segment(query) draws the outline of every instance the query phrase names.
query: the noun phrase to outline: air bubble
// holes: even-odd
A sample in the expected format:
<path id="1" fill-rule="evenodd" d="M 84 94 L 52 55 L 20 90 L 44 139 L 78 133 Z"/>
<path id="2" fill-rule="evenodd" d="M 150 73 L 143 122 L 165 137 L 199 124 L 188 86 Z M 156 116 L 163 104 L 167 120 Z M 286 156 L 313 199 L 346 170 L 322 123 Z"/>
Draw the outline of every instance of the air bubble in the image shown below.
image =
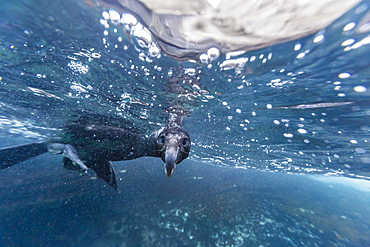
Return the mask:
<path id="1" fill-rule="evenodd" d="M 356 92 L 366 92 L 367 90 L 368 89 L 364 86 L 356 86 L 352 89 Z"/>
<path id="2" fill-rule="evenodd" d="M 120 20 L 122 24 L 125 24 L 131 26 L 131 27 L 136 25 L 138 22 L 136 18 L 137 17 L 135 17 L 131 14 L 127 13 L 123 13 L 121 17 L 121 20 Z"/>
<path id="3" fill-rule="evenodd" d="M 102 17 L 106 20 L 110 18 L 110 16 L 108 12 L 107 11 L 103 11 L 102 13 Z"/>
<path id="4" fill-rule="evenodd" d="M 317 36 L 313 39 L 314 44 L 315 43 L 318 43 L 322 41 L 323 40 L 325 36 L 323 35 L 319 35 Z"/>
<path id="5" fill-rule="evenodd" d="M 343 31 L 348 31 L 352 29 L 356 26 L 356 23 L 355 22 L 352 22 L 348 23 L 345 27 L 344 25 Z"/>
<path id="6" fill-rule="evenodd" d="M 149 30 L 144 27 L 137 27 L 139 28 L 135 28 L 135 29 L 132 33 L 133 37 L 134 35 L 136 39 L 139 46 L 143 48 L 149 48 L 153 42 L 153 39 L 151 35 Z"/>
<path id="7" fill-rule="evenodd" d="M 346 72 L 345 73 L 341 73 L 337 76 L 342 79 L 343 79 L 351 77 L 351 74 Z"/>
<path id="8" fill-rule="evenodd" d="M 227 61 L 223 61 L 220 65 L 220 68 L 224 70 L 228 70 L 233 69 L 236 67 L 236 61 L 234 60 L 225 60 Z M 208 60 L 208 54 L 207 56 L 207 62 Z"/>
<path id="9" fill-rule="evenodd" d="M 301 43 L 300 45 L 299 43 L 294 46 L 294 51 L 297 51 L 301 49 Z"/>
<path id="10" fill-rule="evenodd" d="M 356 153 L 363 154 L 367 152 L 364 148 L 356 148 L 355 151 Z"/>
<path id="11" fill-rule="evenodd" d="M 207 54 L 201 54 L 199 58 L 200 62 L 206 64 L 208 63 L 209 58 Z"/>
<path id="12" fill-rule="evenodd" d="M 120 23 L 120 15 L 117 11 L 113 10 L 109 10 L 109 14 L 111 22 L 115 25 L 121 24 Z"/>
<path id="13" fill-rule="evenodd" d="M 290 133 L 284 133 L 283 136 L 287 138 L 292 138 L 294 135 Z"/>
<path id="14" fill-rule="evenodd" d="M 207 51 L 207 54 L 209 58 L 209 59 L 211 62 L 215 60 L 219 57 L 220 53 L 219 49 L 215 47 L 211 47 L 213 48 L 209 48 Z"/>
<path id="15" fill-rule="evenodd" d="M 341 46 L 347 46 L 353 44 L 355 41 L 355 39 L 349 39 L 341 43 Z"/>
<path id="16" fill-rule="evenodd" d="M 102 56 L 98 53 L 93 53 L 92 52 L 91 57 L 95 58 L 99 58 Z"/>
<path id="17" fill-rule="evenodd" d="M 303 58 L 306 54 L 303 52 L 301 53 L 300 53 L 295 57 L 298 59 L 299 59 Z"/>
<path id="18" fill-rule="evenodd" d="M 301 128 L 297 130 L 298 132 L 298 133 L 302 134 L 306 134 L 307 132 L 307 130 Z"/>
<path id="19" fill-rule="evenodd" d="M 160 49 L 156 46 L 154 44 L 154 46 L 152 45 L 149 49 L 148 51 L 150 56 L 153 57 L 157 57 L 160 53 Z"/>

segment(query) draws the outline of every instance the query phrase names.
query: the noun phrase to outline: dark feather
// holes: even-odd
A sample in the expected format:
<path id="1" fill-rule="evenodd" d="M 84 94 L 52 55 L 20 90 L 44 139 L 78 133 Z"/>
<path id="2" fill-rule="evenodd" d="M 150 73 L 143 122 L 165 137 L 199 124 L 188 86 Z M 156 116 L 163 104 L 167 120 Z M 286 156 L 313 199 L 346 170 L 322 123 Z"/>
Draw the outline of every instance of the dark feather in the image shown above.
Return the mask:
<path id="1" fill-rule="evenodd" d="M 46 146 L 45 143 L 32 143 L 28 144 L 10 147 L 0 149 L 0 169 L 3 169 L 17 164 L 44 153 L 48 151 Z"/>
<path id="2" fill-rule="evenodd" d="M 111 162 L 107 161 L 99 161 L 95 162 L 87 162 L 86 165 L 90 168 L 96 172 L 97 176 L 105 181 L 116 190 L 118 190 L 118 187 L 116 178 L 116 174 Z"/>

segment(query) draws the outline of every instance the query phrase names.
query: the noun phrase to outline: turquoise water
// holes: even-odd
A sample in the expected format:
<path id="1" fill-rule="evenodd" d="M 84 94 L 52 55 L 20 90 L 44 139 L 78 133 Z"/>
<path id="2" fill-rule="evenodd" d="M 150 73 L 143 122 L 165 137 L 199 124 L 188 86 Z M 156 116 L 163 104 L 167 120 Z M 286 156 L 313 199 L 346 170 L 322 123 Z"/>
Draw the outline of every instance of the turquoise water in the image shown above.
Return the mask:
<path id="1" fill-rule="evenodd" d="M 164 176 L 161 159 L 149 158 L 113 163 L 118 172 L 120 193 L 116 193 L 93 175 L 82 177 L 61 167 L 61 157 L 46 154 L 0 172 L 1 209 L 0 214 L 0 245 L 7 246 L 368 246 L 370 242 L 369 217 L 369 114 L 369 32 L 356 32 L 356 25 L 368 12 L 370 2 L 364 1 L 325 29 L 302 39 L 230 57 L 223 55 L 208 66 L 187 61 L 178 61 L 164 55 L 152 57 L 143 49 L 127 38 L 122 30 L 112 25 L 108 28 L 101 24 L 102 9 L 71 1 L 2 1 L 0 12 L 0 147 L 47 139 L 58 134 L 63 126 L 87 113 L 96 113 L 115 118 L 117 125 L 127 120 L 147 135 L 166 124 L 166 108 L 173 104 L 181 105 L 190 111 L 184 126 L 192 138 L 192 150 L 189 158 L 179 164 L 170 180 Z M 247 62 L 242 66 L 226 69 L 223 62 L 238 58 Z"/>

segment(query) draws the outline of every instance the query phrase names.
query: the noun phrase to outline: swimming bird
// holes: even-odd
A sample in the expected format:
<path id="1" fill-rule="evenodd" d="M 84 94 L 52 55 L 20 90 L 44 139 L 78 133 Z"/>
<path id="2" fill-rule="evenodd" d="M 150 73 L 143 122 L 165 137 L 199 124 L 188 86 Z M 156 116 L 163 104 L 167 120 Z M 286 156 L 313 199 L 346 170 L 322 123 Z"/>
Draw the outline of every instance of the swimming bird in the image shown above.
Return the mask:
<path id="1" fill-rule="evenodd" d="M 98 177 L 104 180 L 115 189 L 118 189 L 115 170 L 110 161 L 119 161 L 135 159 L 145 156 L 160 157 L 165 163 L 165 172 L 168 178 L 174 172 L 175 166 L 188 157 L 190 151 L 191 143 L 189 135 L 182 127 L 183 117 L 172 110 L 169 114 L 169 120 L 166 126 L 154 132 L 149 136 L 139 133 L 134 128 L 128 127 L 118 127 L 109 123 L 109 121 L 97 121 L 93 119 L 83 117 L 76 121 L 64 127 L 63 131 L 61 136 L 48 142 L 33 143 L 0 149 L 0 170 L 14 165 L 46 152 L 63 155 L 63 159 L 62 164 L 66 169 L 79 171 L 81 174 L 85 174 L 89 168 L 95 171 Z"/>

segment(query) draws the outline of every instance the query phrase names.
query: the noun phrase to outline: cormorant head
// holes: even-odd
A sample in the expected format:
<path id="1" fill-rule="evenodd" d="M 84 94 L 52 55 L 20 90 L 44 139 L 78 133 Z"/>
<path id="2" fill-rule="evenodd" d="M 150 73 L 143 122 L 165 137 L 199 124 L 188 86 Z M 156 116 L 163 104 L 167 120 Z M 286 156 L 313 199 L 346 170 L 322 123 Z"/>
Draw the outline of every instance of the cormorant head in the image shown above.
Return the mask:
<path id="1" fill-rule="evenodd" d="M 190 138 L 187 132 L 178 126 L 168 126 L 159 132 L 157 139 L 157 143 L 159 155 L 165 163 L 165 170 L 167 177 L 170 177 L 174 170 L 176 164 L 178 164 L 183 160 L 187 158 L 190 151 L 191 141 L 190 143 Z"/>

